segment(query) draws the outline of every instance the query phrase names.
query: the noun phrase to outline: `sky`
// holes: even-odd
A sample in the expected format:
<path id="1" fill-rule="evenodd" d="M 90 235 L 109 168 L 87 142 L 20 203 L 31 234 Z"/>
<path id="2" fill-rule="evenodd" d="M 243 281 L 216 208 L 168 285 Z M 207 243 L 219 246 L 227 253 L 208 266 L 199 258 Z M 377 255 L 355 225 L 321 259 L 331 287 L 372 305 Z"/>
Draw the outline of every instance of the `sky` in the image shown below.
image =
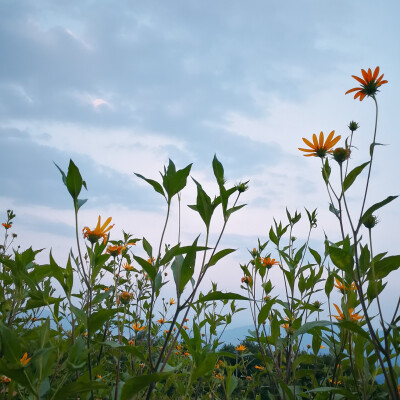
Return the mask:
<path id="1" fill-rule="evenodd" d="M 157 248 L 166 212 L 165 202 L 145 183 L 136 177 L 133 171 L 156 180 L 170 157 L 179 169 L 193 162 L 191 176 L 201 183 L 212 198 L 217 192 L 211 164 L 214 154 L 222 162 L 229 185 L 249 180 L 249 190 L 240 198 L 247 206 L 232 216 L 220 246 L 239 249 L 210 270 L 203 287 L 208 289 L 212 280 L 223 290 L 238 291 L 242 274 L 239 264 L 249 261 L 247 249 L 255 247 L 258 239 L 266 242 L 273 219 L 285 221 L 285 206 L 292 213 L 299 211 L 318 209 L 318 225 L 311 235 L 312 245 L 320 251 L 325 232 L 332 241 L 339 240 L 338 222 L 328 210 L 328 198 L 321 176 L 320 159 L 304 157 L 297 147 L 304 147 L 302 137 L 311 138 L 313 133 L 334 131 L 342 136 L 341 146 L 349 133 L 347 126 L 352 119 L 360 124 L 351 158 L 351 167 L 367 162 L 375 115 L 373 100 L 369 99 L 360 102 L 344 92 L 358 84 L 350 75 L 360 75 L 360 69 L 379 66 L 389 82 L 378 95 L 379 109 L 378 142 L 388 145 L 377 148 L 367 206 L 399 192 L 398 134 L 400 27 L 398 21 L 400 5 L 396 0 L 387 1 L 378 10 L 374 1 L 247 1 L 168 1 L 2 0 L 0 4 L 0 136 L 0 217 L 5 220 L 7 209 L 13 209 L 17 216 L 13 229 L 18 235 L 14 246 L 44 248 L 41 257 L 46 263 L 50 249 L 60 264 L 65 262 L 69 249 L 75 245 L 72 202 L 53 163 L 66 170 L 70 159 L 75 162 L 87 184 L 87 202 L 80 211 L 80 229 L 86 226 L 94 227 L 98 216 L 114 218 L 111 239 L 119 239 L 123 230 L 139 238 L 145 237 Z M 380 222 L 374 230 L 375 254 L 385 251 L 397 255 L 400 232 L 400 216 L 398 200 L 378 212 Z M 199 217 L 185 205 L 195 203 L 195 185 L 190 179 L 182 197 L 182 244 L 192 243 L 199 233 L 203 241 L 205 231 Z M 348 200 L 351 211 L 359 214 L 362 190 L 366 177 L 363 173 L 363 181 L 350 189 Z M 400 274 L 394 273 L 382 298 L 387 310 L 393 309 L 393 293 L 399 293 L 395 283 Z M 166 239 L 171 243 L 177 240 L 177 206 L 175 202 Z M 304 221 L 295 233 L 299 243 L 306 238 L 308 224 Z M 277 293 L 283 288 L 279 270 L 272 272 Z M 212 240 L 216 238 L 222 223 L 219 216 L 212 226 Z M 248 316 L 242 315 L 233 322 L 239 325 L 248 322 Z"/>

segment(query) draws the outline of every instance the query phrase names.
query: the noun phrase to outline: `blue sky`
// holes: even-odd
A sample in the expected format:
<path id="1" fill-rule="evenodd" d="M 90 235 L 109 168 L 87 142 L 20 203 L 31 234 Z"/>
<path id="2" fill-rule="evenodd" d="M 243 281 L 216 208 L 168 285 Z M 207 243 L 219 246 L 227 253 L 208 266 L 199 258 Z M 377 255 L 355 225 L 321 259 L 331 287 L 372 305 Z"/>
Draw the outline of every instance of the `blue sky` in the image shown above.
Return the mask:
<path id="1" fill-rule="evenodd" d="M 250 189 L 242 196 L 247 207 L 235 215 L 227 229 L 223 244 L 240 250 L 215 268 L 209 278 L 228 290 L 237 290 L 241 275 L 239 263 L 246 261 L 246 249 L 254 247 L 258 236 L 265 240 L 273 218 L 284 219 L 286 205 L 291 211 L 318 208 L 319 223 L 312 236 L 316 247 L 320 246 L 325 231 L 332 240 L 338 239 L 337 222 L 327 209 L 328 201 L 320 175 L 320 160 L 304 158 L 296 148 L 303 147 L 301 138 L 323 131 L 327 134 L 332 130 L 346 138 L 349 120 L 358 121 L 361 126 L 351 160 L 354 166 L 366 161 L 374 120 L 374 105 L 369 98 L 360 103 L 344 92 L 357 84 L 350 75 L 359 75 L 361 68 L 380 66 L 389 82 L 379 94 L 380 116 L 377 141 L 390 145 L 378 149 L 368 205 L 399 192 L 398 135 L 399 47 L 400 27 L 397 20 L 400 9 L 398 1 L 388 1 L 380 8 L 372 1 L 218 1 L 52 1 L 48 0 L 24 1 L 3 0 L 0 4 L 0 144 L 2 150 L 0 182 L 0 210 L 14 209 L 17 215 L 15 227 L 21 247 L 52 248 L 57 258 L 63 260 L 73 243 L 72 206 L 53 161 L 66 169 L 70 158 L 78 165 L 88 185 L 88 202 L 81 211 L 81 225 L 94 226 L 98 215 L 114 217 L 113 238 L 117 239 L 122 229 L 155 242 L 159 240 L 165 209 L 161 199 L 133 175 L 133 171 L 155 179 L 170 157 L 180 169 L 193 161 L 192 175 L 212 194 L 217 194 L 210 164 L 215 153 L 221 161 L 231 184 L 250 179 Z M 394 202 L 379 213 L 381 221 L 376 230 L 376 253 L 387 250 L 397 254 L 400 216 L 398 204 Z M 183 208 L 182 241 L 191 242 L 204 229 L 193 211 Z M 350 191 L 350 208 L 359 210 L 361 184 Z M 182 198 L 183 204 L 194 203 L 195 191 L 192 181 Z M 176 239 L 176 218 L 168 233 L 170 242 Z M 391 292 L 399 289 L 389 284 L 385 301 L 391 306 Z M 221 227 L 219 219 L 212 228 L 215 235 Z M 296 236 L 303 239 L 306 231 L 303 225 Z M 282 283 L 276 275 L 278 289 Z"/>

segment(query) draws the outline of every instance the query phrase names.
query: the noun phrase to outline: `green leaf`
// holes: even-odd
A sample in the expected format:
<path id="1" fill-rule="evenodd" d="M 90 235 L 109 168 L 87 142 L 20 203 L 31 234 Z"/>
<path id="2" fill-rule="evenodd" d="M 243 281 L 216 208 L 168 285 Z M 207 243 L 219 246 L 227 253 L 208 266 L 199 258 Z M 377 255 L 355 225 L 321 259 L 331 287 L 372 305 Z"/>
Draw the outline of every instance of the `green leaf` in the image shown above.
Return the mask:
<path id="1" fill-rule="evenodd" d="M 359 400 L 358 396 L 353 394 L 349 391 L 347 389 L 335 387 L 320 387 L 308 391 L 304 393 L 332 393 L 339 394 L 343 395 L 345 399 L 350 399 Z"/>
<path id="2" fill-rule="evenodd" d="M 65 186 L 67 186 L 67 184 L 66 179 L 67 179 L 66 175 L 62 169 L 53 161 L 54 164 L 60 172 L 62 176 L 62 180 Z"/>
<path id="3" fill-rule="evenodd" d="M 377 146 L 386 146 L 386 144 L 376 143 L 371 143 L 370 148 L 370 155 L 371 157 L 374 151 L 374 147 Z"/>
<path id="4" fill-rule="evenodd" d="M 339 321 L 334 324 L 343 329 L 347 329 L 362 336 L 362 337 L 372 343 L 372 340 L 367 332 L 363 330 L 361 326 L 356 322 L 352 321 Z"/>
<path id="5" fill-rule="evenodd" d="M 327 279 L 326 278 L 325 288 L 325 292 L 328 297 L 329 297 L 331 292 L 332 292 L 334 285 L 334 275 L 330 273 Z"/>
<path id="6" fill-rule="evenodd" d="M 378 261 L 374 262 L 375 276 L 376 279 L 382 279 L 386 277 L 390 272 L 397 270 L 400 266 L 400 255 L 394 255 L 396 256 L 392 256 L 386 257 Z M 373 279 L 372 268 L 368 273 L 368 279 L 371 280 Z"/>
<path id="7" fill-rule="evenodd" d="M 140 257 L 135 255 L 133 255 L 133 257 L 138 263 L 146 273 L 147 273 L 153 283 L 157 273 L 156 269 L 152 264 Z"/>
<path id="8" fill-rule="evenodd" d="M 71 304 L 70 306 L 71 310 L 75 315 L 79 321 L 80 323 L 84 324 L 85 327 L 86 325 L 86 313 L 82 309 L 78 308 L 75 306 Z"/>
<path id="9" fill-rule="evenodd" d="M 163 186 L 168 196 L 168 202 L 187 185 L 187 178 L 190 172 L 192 164 L 190 164 L 186 167 L 180 170 L 176 171 L 175 165 L 172 160 L 169 160 L 169 164 L 167 169 L 164 168 L 165 173 L 162 176 L 163 182 Z"/>
<path id="10" fill-rule="evenodd" d="M 238 249 L 224 249 L 213 255 L 213 256 L 208 264 L 208 267 L 210 267 L 214 265 L 221 259 L 227 255 L 232 253 L 233 252 L 234 252 Z"/>
<path id="11" fill-rule="evenodd" d="M 215 154 L 212 163 L 214 174 L 218 184 L 222 186 L 225 182 L 224 175 L 224 169 L 221 163 L 217 158 Z"/>
<path id="12" fill-rule="evenodd" d="M 198 363 L 200 364 L 196 365 L 192 372 L 191 379 L 192 383 L 193 382 L 199 378 L 208 374 L 214 369 L 216 361 L 217 355 L 214 353 L 209 353 Z"/>
<path id="13" fill-rule="evenodd" d="M 81 191 L 83 185 L 87 186 L 86 185 L 82 179 L 82 177 L 78 168 L 73 162 L 74 161 L 70 160 L 68 171 L 66 179 L 66 185 L 69 192 L 71 196 L 74 200 L 74 202 L 76 202 Z"/>
<path id="14" fill-rule="evenodd" d="M 269 237 L 272 242 L 277 246 L 279 245 L 279 241 L 272 227 L 271 226 L 269 233 Z"/>
<path id="15" fill-rule="evenodd" d="M 309 248 L 310 253 L 312 254 L 314 258 L 318 265 L 319 264 L 320 266 L 321 262 L 321 257 L 318 252 L 314 250 L 311 248 Z"/>
<path id="16" fill-rule="evenodd" d="M 148 386 L 154 382 L 158 382 L 164 380 L 170 376 L 174 372 L 157 372 L 159 373 L 147 374 L 149 375 L 138 376 L 128 379 L 125 383 L 122 389 L 120 400 L 129 400 L 137 398 L 135 395 Z"/>
<path id="17" fill-rule="evenodd" d="M 120 307 L 122 308 L 114 309 L 101 309 L 91 314 L 89 319 L 90 333 L 92 337 L 98 330 L 99 330 L 103 327 L 106 321 L 107 321 L 118 312 L 123 312 L 124 308 Z"/>
<path id="18" fill-rule="evenodd" d="M 147 254 L 150 258 L 151 260 L 153 256 L 152 253 L 152 247 L 148 241 L 143 236 L 142 243 L 143 247 Z"/>
<path id="19" fill-rule="evenodd" d="M 225 293 L 218 291 L 216 291 L 205 295 L 197 300 L 194 304 L 210 301 L 221 300 L 247 300 L 245 301 L 251 300 L 248 298 L 235 293 L 229 292 L 225 292 Z"/>
<path id="20" fill-rule="evenodd" d="M 308 322 L 304 324 L 295 332 L 294 337 L 296 337 L 305 333 L 307 333 L 311 330 L 317 328 L 322 328 L 328 326 L 329 326 L 333 323 L 331 321 L 323 320 L 319 321 L 314 321 Z"/>
<path id="21" fill-rule="evenodd" d="M 145 177 L 139 174 L 135 173 L 136 176 L 142 179 L 148 183 L 153 187 L 156 192 L 160 194 L 166 199 L 166 197 L 163 189 L 161 185 L 161 184 L 154 180 L 145 178 Z"/>
<path id="22" fill-rule="evenodd" d="M 375 204 L 368 209 L 363 215 L 361 220 L 363 220 L 371 215 L 378 209 L 389 203 L 398 197 L 399 196 L 388 196 L 386 199 L 380 202 Z"/>
<path id="23" fill-rule="evenodd" d="M 329 255 L 332 261 L 336 267 L 346 272 L 346 273 L 351 274 L 353 270 L 354 261 L 353 259 L 353 255 L 340 248 L 331 246 L 329 246 Z"/>
<path id="24" fill-rule="evenodd" d="M 92 390 L 107 389 L 108 385 L 100 381 L 89 381 L 81 380 L 66 385 L 61 388 L 57 390 L 56 394 L 52 397 L 55 400 L 59 400 L 70 399 L 72 395 L 80 393 L 86 393 Z"/>
<path id="25" fill-rule="evenodd" d="M 270 314 L 271 307 L 275 304 L 275 299 L 270 299 L 264 304 L 259 313 L 258 318 L 258 324 L 260 325 L 264 323 L 267 319 L 269 314 Z"/>
<path id="26" fill-rule="evenodd" d="M 2 346 L 1 347 L 3 355 L 8 362 L 19 362 L 19 361 L 23 354 L 20 345 L 20 340 L 16 332 L 7 327 L 1 320 L 0 323 L 0 334 L 1 342 Z"/>
<path id="27" fill-rule="evenodd" d="M 361 165 L 354 168 L 345 178 L 343 182 L 343 192 L 345 192 L 354 182 L 357 177 L 370 162 L 368 162 L 361 164 Z"/>
<path id="28" fill-rule="evenodd" d="M 325 162 L 322 168 L 322 176 L 326 184 L 328 184 L 330 175 L 331 173 L 331 168 L 328 161 L 328 157 L 327 159 L 326 157 Z"/>

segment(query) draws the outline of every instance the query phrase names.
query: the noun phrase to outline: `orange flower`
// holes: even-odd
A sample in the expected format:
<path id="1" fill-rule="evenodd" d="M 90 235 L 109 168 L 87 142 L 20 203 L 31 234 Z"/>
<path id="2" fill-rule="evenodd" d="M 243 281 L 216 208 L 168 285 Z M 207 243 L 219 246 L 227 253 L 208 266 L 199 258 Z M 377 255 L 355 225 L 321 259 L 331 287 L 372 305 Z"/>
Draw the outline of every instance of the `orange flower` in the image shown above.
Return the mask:
<path id="1" fill-rule="evenodd" d="M 325 157 L 327 153 L 332 153 L 332 149 L 335 144 L 339 141 L 341 137 L 340 135 L 334 138 L 334 130 L 329 135 L 324 143 L 324 135 L 321 130 L 319 137 L 319 141 L 317 138 L 317 134 L 313 134 L 313 143 L 312 143 L 304 137 L 303 140 L 306 145 L 310 147 L 309 149 L 298 148 L 302 151 L 311 154 L 306 154 L 303 156 L 313 156 L 323 158 Z"/>
<path id="2" fill-rule="evenodd" d="M 91 230 L 87 227 L 83 227 L 83 237 L 88 239 L 91 243 L 95 243 L 101 238 L 103 238 L 103 243 L 105 244 L 107 240 L 107 232 L 111 230 L 112 229 L 114 225 L 113 225 L 108 226 L 113 218 L 109 217 L 102 226 L 100 226 L 101 222 L 101 218 L 99 215 L 97 226 L 92 230 Z"/>
<path id="3" fill-rule="evenodd" d="M 112 256 L 116 257 L 116 256 L 121 254 L 122 250 L 125 250 L 126 248 L 127 247 L 123 245 L 117 246 L 119 245 L 109 245 L 106 251 Z"/>
<path id="4" fill-rule="evenodd" d="M 349 287 L 346 286 L 335 277 L 335 280 L 336 284 L 334 286 L 337 288 L 344 294 L 344 292 L 349 290 Z M 357 289 L 355 283 L 353 282 L 350 287 L 350 290 L 352 290 L 356 291 Z"/>
<path id="5" fill-rule="evenodd" d="M 247 348 L 243 345 L 242 344 L 237 346 L 236 346 L 235 350 L 241 352 L 246 350 Z"/>
<path id="6" fill-rule="evenodd" d="M 250 285 L 252 284 L 252 280 L 253 280 L 251 276 L 244 276 L 246 277 L 242 277 L 241 280 L 242 283 L 248 283 L 246 284 Z"/>
<path id="7" fill-rule="evenodd" d="M 155 260 L 154 256 L 151 260 L 151 258 L 148 258 L 147 262 L 151 264 L 155 261 Z"/>
<path id="8" fill-rule="evenodd" d="M 268 269 L 270 268 L 274 265 L 279 265 L 279 261 L 278 263 L 275 259 L 271 259 L 270 257 L 267 258 L 259 258 L 259 259 L 264 267 L 265 265 Z"/>
<path id="9" fill-rule="evenodd" d="M 123 268 L 127 271 L 135 271 L 135 268 L 126 262 L 123 266 Z"/>
<path id="10" fill-rule="evenodd" d="M 11 228 L 12 226 L 11 222 L 10 224 L 4 223 L 2 223 L 3 227 L 7 230 Z"/>
<path id="11" fill-rule="evenodd" d="M 170 298 L 169 303 L 171 305 L 172 305 L 176 304 L 175 300 L 172 298 Z"/>
<path id="12" fill-rule="evenodd" d="M 252 377 L 250 376 L 246 376 L 246 378 L 247 380 L 252 381 Z"/>
<path id="13" fill-rule="evenodd" d="M 11 379 L 6 376 L 1 376 L 0 379 L 0 383 L 7 383 L 11 382 Z"/>
<path id="14" fill-rule="evenodd" d="M 20 363 L 24 366 L 26 366 L 29 362 L 31 358 L 28 358 L 28 355 L 26 351 L 20 360 Z"/>
<path id="15" fill-rule="evenodd" d="M 182 325 L 183 329 L 188 330 L 189 328 L 187 326 L 183 325 L 183 327 Z"/>
<path id="16" fill-rule="evenodd" d="M 182 350 L 182 344 L 181 346 L 180 344 L 176 346 L 176 349 L 180 351 Z"/>
<path id="17" fill-rule="evenodd" d="M 165 324 L 166 320 L 162 318 L 160 318 L 157 322 L 160 324 Z"/>
<path id="18" fill-rule="evenodd" d="M 132 294 L 131 294 L 126 291 L 123 291 L 119 296 L 120 302 L 125 305 L 127 305 L 130 301 L 131 297 L 132 299 Z"/>
<path id="19" fill-rule="evenodd" d="M 129 340 L 128 343 L 130 346 L 134 346 L 135 344 L 136 343 L 132 340 Z"/>
<path id="20" fill-rule="evenodd" d="M 357 92 L 354 97 L 355 100 L 358 96 L 361 102 L 366 96 L 374 97 L 378 91 L 378 87 L 389 82 L 386 80 L 382 80 L 384 73 L 378 79 L 379 71 L 379 67 L 376 67 L 373 74 L 369 67 L 368 72 L 363 69 L 361 69 L 362 74 L 364 79 L 362 79 L 356 76 L 352 75 L 352 77 L 358 81 L 361 85 L 361 87 L 352 88 L 345 93 L 346 94 L 356 91 Z"/>
<path id="21" fill-rule="evenodd" d="M 105 292 L 108 292 L 109 290 L 108 286 L 107 288 L 106 286 L 104 289 Z"/>
<path id="22" fill-rule="evenodd" d="M 350 307 L 349 312 L 349 319 L 355 322 L 356 322 L 364 317 L 357 314 L 358 313 L 353 313 L 354 309 Z M 335 303 L 334 306 L 338 312 L 339 314 L 339 316 L 332 315 L 339 321 L 343 321 L 345 320 L 345 316 L 344 315 L 340 309 Z"/>
<path id="23" fill-rule="evenodd" d="M 255 365 L 255 368 L 259 370 L 264 370 L 264 367 L 262 366 Z"/>
<path id="24" fill-rule="evenodd" d="M 170 333 L 169 332 L 169 330 L 164 330 L 163 332 L 166 334 Z"/>
<path id="25" fill-rule="evenodd" d="M 137 332 L 142 331 L 146 329 L 145 326 L 140 326 L 139 322 L 135 322 L 135 324 L 132 324 L 133 329 Z"/>

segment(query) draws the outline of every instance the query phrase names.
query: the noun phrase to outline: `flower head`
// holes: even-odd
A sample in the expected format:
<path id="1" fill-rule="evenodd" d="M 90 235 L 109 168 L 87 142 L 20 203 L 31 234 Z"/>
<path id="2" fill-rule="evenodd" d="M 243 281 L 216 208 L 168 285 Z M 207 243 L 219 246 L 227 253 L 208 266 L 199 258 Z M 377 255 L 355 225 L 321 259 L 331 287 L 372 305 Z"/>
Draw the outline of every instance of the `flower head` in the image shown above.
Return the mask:
<path id="1" fill-rule="evenodd" d="M 246 346 L 245 346 L 241 344 L 241 345 L 236 346 L 235 350 L 241 352 L 245 351 L 247 349 Z"/>
<path id="2" fill-rule="evenodd" d="M 340 147 L 333 150 L 333 157 L 339 164 L 343 164 L 342 163 L 350 158 L 351 152 L 350 148 L 346 147 L 347 148 Z"/>
<path id="3" fill-rule="evenodd" d="M 125 250 L 126 248 L 126 246 L 122 245 L 109 245 L 106 250 L 111 256 L 115 257 L 121 254 L 122 250 Z"/>
<path id="4" fill-rule="evenodd" d="M 97 225 L 92 231 L 90 228 L 86 227 L 83 228 L 83 237 L 88 239 L 92 244 L 96 243 L 100 238 L 103 238 L 103 243 L 105 244 L 107 240 L 107 232 L 111 230 L 112 229 L 114 225 L 113 225 L 108 226 L 113 218 L 109 217 L 102 226 L 100 226 L 101 222 L 101 218 L 99 215 Z"/>
<path id="5" fill-rule="evenodd" d="M 366 96 L 373 97 L 378 91 L 378 87 L 384 84 L 389 82 L 386 80 L 382 80 L 384 73 L 378 79 L 379 71 L 379 67 L 376 67 L 373 74 L 370 68 L 366 71 L 363 69 L 361 69 L 362 74 L 364 79 L 360 78 L 356 76 L 352 75 L 352 77 L 358 81 L 362 85 L 359 87 L 353 88 L 349 90 L 344 94 L 347 94 L 355 91 L 357 92 L 354 97 L 354 99 L 358 98 L 361 102 Z"/>
<path id="6" fill-rule="evenodd" d="M 340 135 L 334 138 L 335 131 L 332 131 L 328 136 L 324 143 L 324 135 L 321 130 L 318 140 L 316 134 L 313 134 L 313 143 L 312 143 L 304 137 L 303 140 L 306 145 L 310 147 L 310 149 L 306 149 L 300 148 L 298 149 L 309 154 L 305 154 L 304 156 L 313 156 L 323 158 L 325 157 L 327 153 L 332 153 L 332 149 L 335 144 L 339 141 L 341 137 Z"/>
<path id="7" fill-rule="evenodd" d="M 123 268 L 127 271 L 136 271 L 135 268 L 126 262 L 123 266 Z"/>
<path id="8" fill-rule="evenodd" d="M 344 295 L 345 291 L 352 290 L 356 291 L 357 289 L 355 283 L 353 282 L 350 287 L 349 287 L 345 285 L 341 282 L 335 277 L 335 282 L 336 282 L 334 286 L 340 290 Z"/>
<path id="9" fill-rule="evenodd" d="M 5 377 L 4 375 L 0 377 L 0 383 L 7 383 L 11 382 L 11 379 L 6 376 Z"/>
<path id="10" fill-rule="evenodd" d="M 272 266 L 276 265 L 279 265 L 279 262 L 274 259 L 272 259 L 269 257 L 265 258 L 259 258 L 259 259 L 264 267 L 265 265 L 269 270 Z"/>
<path id="11" fill-rule="evenodd" d="M 11 228 L 12 226 L 12 224 L 10 223 L 2 223 L 3 227 L 7 230 Z"/>
<path id="12" fill-rule="evenodd" d="M 249 285 L 251 285 L 253 280 L 251 276 L 246 275 L 246 276 L 241 278 L 241 282 L 244 283 L 245 283 Z"/>
<path id="13" fill-rule="evenodd" d="M 121 303 L 125 305 L 129 304 L 129 303 L 133 296 L 133 294 L 131 294 L 126 291 L 124 291 L 119 295 L 119 299 Z"/>
<path id="14" fill-rule="evenodd" d="M 160 318 L 157 322 L 162 325 L 163 324 L 167 323 L 166 322 L 166 320 L 162 318 Z"/>
<path id="15" fill-rule="evenodd" d="M 137 332 L 142 331 L 146 329 L 145 326 L 140 326 L 140 323 L 138 322 L 134 322 L 136 323 L 132 324 L 133 329 Z"/>
<path id="16" fill-rule="evenodd" d="M 264 370 L 264 367 L 263 366 L 255 365 L 255 368 L 259 370 Z"/>
<path id="17" fill-rule="evenodd" d="M 26 366 L 29 362 L 31 358 L 28 358 L 28 355 L 26 351 L 20 360 L 20 363 L 24 366 Z"/>
<path id="18" fill-rule="evenodd" d="M 172 298 L 170 298 L 169 303 L 171 305 L 172 305 L 176 304 L 175 300 Z"/>
<path id="19" fill-rule="evenodd" d="M 354 310 L 353 308 L 349 308 L 349 316 L 350 320 L 356 322 L 361 319 L 364 317 L 359 315 L 358 314 L 353 312 Z M 335 303 L 334 306 L 339 314 L 339 316 L 332 315 L 339 321 L 344 321 L 345 319 L 345 317 L 343 313 L 340 309 Z"/>

